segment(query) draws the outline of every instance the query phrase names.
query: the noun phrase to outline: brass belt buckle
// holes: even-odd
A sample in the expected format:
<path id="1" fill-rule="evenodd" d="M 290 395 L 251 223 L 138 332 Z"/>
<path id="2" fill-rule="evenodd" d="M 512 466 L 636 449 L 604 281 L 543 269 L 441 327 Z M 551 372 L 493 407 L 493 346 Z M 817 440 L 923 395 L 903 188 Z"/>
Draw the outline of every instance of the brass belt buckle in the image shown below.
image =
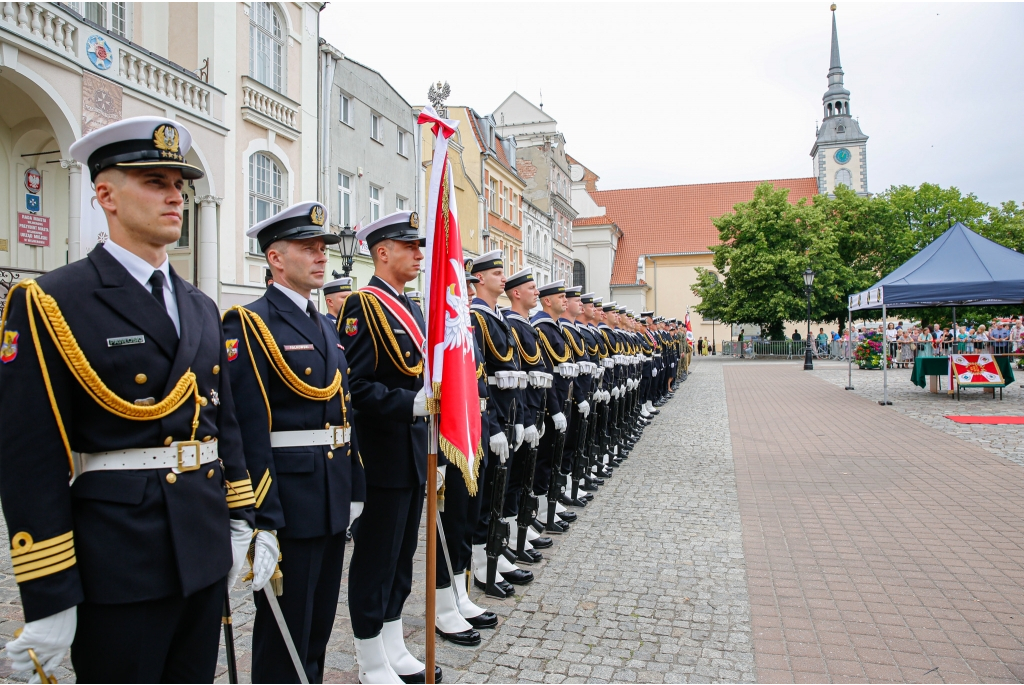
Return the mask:
<path id="1" fill-rule="evenodd" d="M 198 470 L 201 466 L 201 441 L 182 441 L 177 444 L 177 467 L 180 472 L 186 472 Z M 194 464 L 185 464 L 183 461 L 183 448 L 194 448 L 195 452 L 195 460 Z"/>
<path id="2" fill-rule="evenodd" d="M 333 447 L 339 447 L 349 442 L 349 433 L 350 429 L 348 427 L 340 426 L 332 426 L 333 432 Z"/>

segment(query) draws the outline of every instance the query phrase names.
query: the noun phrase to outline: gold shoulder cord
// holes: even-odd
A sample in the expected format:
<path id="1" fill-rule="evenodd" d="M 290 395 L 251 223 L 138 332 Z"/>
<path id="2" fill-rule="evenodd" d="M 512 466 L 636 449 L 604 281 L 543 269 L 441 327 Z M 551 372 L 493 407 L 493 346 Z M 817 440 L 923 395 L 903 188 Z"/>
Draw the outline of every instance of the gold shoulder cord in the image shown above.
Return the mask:
<path id="1" fill-rule="evenodd" d="M 534 355 L 530 356 L 521 341 L 515 328 L 511 326 L 511 331 L 521 355 L 523 361 L 532 366 L 537 365 L 541 359 L 541 352 L 538 346 Z"/>
<path id="2" fill-rule="evenodd" d="M 188 368 L 164 400 L 149 406 L 140 406 L 119 397 L 104 384 L 85 356 L 53 297 L 45 293 L 33 278 L 18 284 L 9 290 L 3 316 L 0 320 L 0 332 L 5 329 L 11 298 L 17 289 L 24 289 L 30 329 L 50 404 L 66 450 L 72 476 L 74 471 L 69 440 L 54 394 L 48 369 L 41 345 L 36 319 L 38 313 L 54 344 L 69 370 L 82 387 L 102 408 L 120 418 L 136 421 L 162 420 L 182 406 L 191 392 L 195 404 L 191 440 L 195 439 L 195 433 L 199 424 L 200 398 L 195 374 Z"/>
<path id="3" fill-rule="evenodd" d="M 538 335 L 540 340 L 547 352 L 554 365 L 555 365 L 567 362 L 571 355 L 571 351 L 567 346 L 563 356 L 559 357 L 555 352 L 552 346 L 542 331 L 538 330 Z"/>
<path id="4" fill-rule="evenodd" d="M 514 350 L 510 345 L 506 355 L 499 354 L 496 349 L 491 338 L 485 318 L 480 312 L 474 310 L 473 313 L 476 317 L 481 327 L 486 346 L 497 359 L 502 362 L 507 362 L 512 359 Z"/>
<path id="5" fill-rule="evenodd" d="M 575 341 L 574 337 L 571 332 L 560 327 L 564 338 L 570 344 L 574 354 L 578 357 L 584 356 L 585 352 L 583 347 L 578 346 Z M 586 345 L 585 340 L 584 342 L 584 348 Z"/>
<path id="6" fill-rule="evenodd" d="M 416 377 L 422 374 L 423 368 L 422 356 L 417 365 L 411 366 L 405 362 L 401 348 L 391 329 L 382 307 L 376 297 L 368 293 L 358 292 L 366 317 L 367 324 L 371 332 L 371 337 L 379 339 L 392 362 L 402 374 L 412 377 Z"/>

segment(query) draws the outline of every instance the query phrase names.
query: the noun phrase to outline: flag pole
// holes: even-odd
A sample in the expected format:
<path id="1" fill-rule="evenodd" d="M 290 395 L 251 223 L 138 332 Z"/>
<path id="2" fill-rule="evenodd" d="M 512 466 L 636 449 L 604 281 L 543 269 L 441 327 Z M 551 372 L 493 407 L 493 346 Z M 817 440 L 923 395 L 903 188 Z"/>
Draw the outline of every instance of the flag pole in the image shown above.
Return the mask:
<path id="1" fill-rule="evenodd" d="M 425 682 L 431 684 L 435 682 L 435 634 L 436 612 L 436 574 L 437 500 L 437 478 L 438 426 L 436 414 L 430 413 L 428 422 L 427 487 L 426 548 L 426 620 L 425 649 Z"/>

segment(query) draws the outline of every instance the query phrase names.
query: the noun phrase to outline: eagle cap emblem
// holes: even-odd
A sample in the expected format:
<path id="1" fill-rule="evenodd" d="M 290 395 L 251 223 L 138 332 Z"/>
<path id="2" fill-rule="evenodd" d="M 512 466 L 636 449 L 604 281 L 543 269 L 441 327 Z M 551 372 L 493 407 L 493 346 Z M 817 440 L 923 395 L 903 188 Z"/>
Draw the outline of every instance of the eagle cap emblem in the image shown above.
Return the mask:
<path id="1" fill-rule="evenodd" d="M 319 226 L 323 226 L 325 222 L 324 207 L 318 204 L 312 207 L 310 214 L 310 219 L 313 224 Z"/>
<path id="2" fill-rule="evenodd" d="M 155 128 L 153 142 L 156 149 L 167 152 L 179 153 L 179 134 L 175 127 L 171 125 L 165 124 Z"/>
<path id="3" fill-rule="evenodd" d="M 410 226 L 415 229 L 419 228 L 418 214 L 416 212 L 412 212 L 409 219 Z"/>

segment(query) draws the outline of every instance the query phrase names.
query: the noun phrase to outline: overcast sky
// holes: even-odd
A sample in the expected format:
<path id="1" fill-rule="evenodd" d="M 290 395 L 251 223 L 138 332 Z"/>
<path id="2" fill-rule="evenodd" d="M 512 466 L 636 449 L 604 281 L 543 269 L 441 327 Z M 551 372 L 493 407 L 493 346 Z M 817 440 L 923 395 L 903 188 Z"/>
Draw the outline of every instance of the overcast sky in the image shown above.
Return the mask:
<path id="1" fill-rule="evenodd" d="M 514 89 L 537 104 L 543 91 L 544 110 L 557 120 L 569 153 L 600 175 L 600 189 L 813 176 L 809 155 L 827 81 L 831 26 L 829 2 L 797 4 L 559 3 L 387 3 L 331 2 L 321 15 L 321 35 L 346 55 L 377 70 L 412 104 L 424 104 L 430 82 L 448 80 L 453 91 L 448 104 L 469 105 L 481 113 L 491 113 Z M 1024 201 L 1024 164 L 1016 158 L 1024 152 L 1024 4 L 882 4 L 839 2 L 837 17 L 842 61 L 852 112 L 868 137 L 868 185 L 873 193 L 895 184 L 937 183 L 977 194 L 984 202 Z"/>

